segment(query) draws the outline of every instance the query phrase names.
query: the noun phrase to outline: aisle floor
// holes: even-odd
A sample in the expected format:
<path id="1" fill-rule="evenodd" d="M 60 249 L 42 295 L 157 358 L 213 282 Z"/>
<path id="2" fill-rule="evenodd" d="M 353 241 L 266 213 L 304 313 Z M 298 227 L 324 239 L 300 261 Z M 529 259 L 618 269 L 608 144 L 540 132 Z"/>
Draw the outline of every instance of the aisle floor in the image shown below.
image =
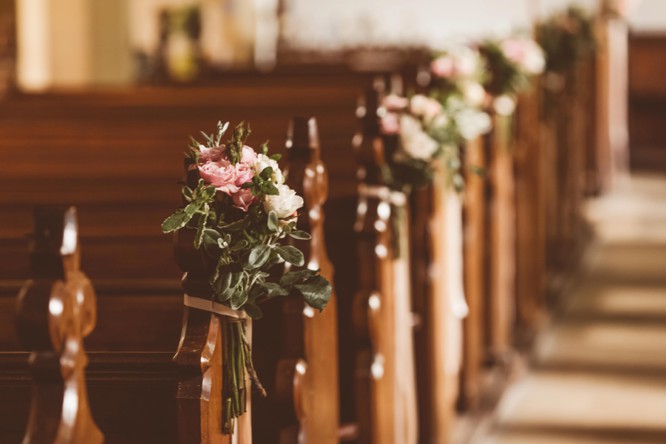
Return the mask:
<path id="1" fill-rule="evenodd" d="M 478 444 L 584 444 L 610 443 L 635 444 L 653 443 L 666 444 L 666 175 L 636 175 L 611 196 L 589 203 L 587 214 L 596 231 L 596 239 L 586 261 L 587 267 L 566 297 L 562 311 L 538 340 L 529 371 L 510 386 L 500 403 L 494 423 L 486 436 L 478 440 Z"/>

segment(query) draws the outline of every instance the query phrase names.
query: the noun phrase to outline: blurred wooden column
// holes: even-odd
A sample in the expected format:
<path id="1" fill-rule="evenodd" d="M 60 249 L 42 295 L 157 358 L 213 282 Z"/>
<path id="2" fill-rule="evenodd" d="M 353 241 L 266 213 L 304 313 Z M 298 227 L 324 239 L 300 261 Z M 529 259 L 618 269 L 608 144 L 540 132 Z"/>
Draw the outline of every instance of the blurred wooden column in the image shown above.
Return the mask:
<path id="1" fill-rule="evenodd" d="M 488 144 L 486 148 L 489 179 L 487 199 L 488 204 L 486 217 L 487 223 L 488 260 L 487 323 L 486 339 L 492 359 L 502 361 L 507 358 L 511 349 L 513 326 L 515 315 L 515 188 L 513 167 L 512 130 L 513 115 L 503 116 L 493 112 L 493 130 L 486 139 Z"/>
<path id="2" fill-rule="evenodd" d="M 532 335 L 545 314 L 545 279 L 546 235 L 545 231 L 546 219 L 546 156 L 540 142 L 542 136 L 541 103 L 542 90 L 536 86 L 543 79 L 539 79 L 533 89 L 519 97 L 516 112 L 516 139 L 514 145 L 514 161 L 516 201 L 516 313 L 518 324 L 523 332 Z"/>
<path id="3" fill-rule="evenodd" d="M 628 61 L 628 25 L 623 17 L 627 2 L 616 0 L 600 0 L 600 14 L 597 25 L 597 39 L 598 43 L 597 56 L 597 132 L 597 162 L 600 172 L 600 187 L 602 191 L 608 191 L 624 176 L 628 173 Z"/>
<path id="4" fill-rule="evenodd" d="M 468 309 L 463 291 L 464 284 L 463 265 L 462 198 L 451 188 L 444 160 L 437 163 L 433 184 L 414 195 L 420 207 L 414 209 L 414 226 L 411 237 L 422 239 L 414 244 L 414 255 L 420 263 L 417 267 L 422 268 L 420 289 L 415 299 L 415 310 L 420 320 L 416 337 L 418 354 L 417 363 L 419 394 L 420 443 L 446 443 L 450 441 L 455 409 L 460 390 L 460 374 L 463 357 L 463 330 L 462 319 L 467 315 Z"/>
<path id="5" fill-rule="evenodd" d="M 30 362 L 32 373 L 32 396 L 29 420 L 23 443 L 92 444 L 102 443 L 104 438 L 93 419 L 88 401 L 85 372 L 89 360 L 82 343 L 95 327 L 97 313 L 95 293 L 91 283 L 79 268 L 80 256 L 76 210 L 71 207 L 66 209 L 54 208 L 41 208 L 35 212 L 35 226 L 31 258 L 31 279 L 24 284 L 18 298 L 17 326 L 20 339 L 25 349 L 31 351 Z"/>
<path id="6" fill-rule="evenodd" d="M 334 292 L 325 309 L 320 313 L 296 297 L 283 300 L 284 349 L 276 374 L 276 395 L 285 400 L 294 411 L 298 426 L 293 428 L 284 427 L 280 435 L 279 443 L 314 443 L 331 444 L 338 443 L 339 414 L 337 308 L 336 296 Z M 308 241 L 299 241 L 297 246 L 304 252 L 306 267 L 319 271 L 332 283 L 334 271 L 324 243 L 324 217 L 323 208 L 328 196 L 328 177 L 326 168 L 321 159 L 317 124 L 314 118 L 293 118 L 287 139 L 287 167 L 285 171 L 287 182 L 306 201 L 298 222 L 298 228 L 311 233 L 312 239 Z M 263 419 L 257 415 L 258 421 L 256 440 L 266 443 L 271 437 L 261 435 Z M 276 412 L 268 412 L 273 417 Z M 266 333 L 274 335 L 275 331 Z"/>
<path id="7" fill-rule="evenodd" d="M 409 209 L 405 193 L 391 190 L 384 182 L 381 170 L 384 164 L 384 143 L 379 131 L 378 110 L 384 88 L 376 81 L 359 106 L 357 113 L 361 119 L 362 131 L 353 139 L 359 166 L 359 199 L 355 229 L 358 237 L 360 289 L 355 298 L 353 317 L 357 335 L 356 374 L 357 415 L 359 426 L 359 442 L 365 444 L 417 444 L 417 412 L 412 319 L 409 258 L 411 253 L 409 234 Z"/>
<path id="8" fill-rule="evenodd" d="M 481 389 L 482 369 L 485 357 L 484 338 L 485 333 L 484 316 L 486 309 L 485 293 L 487 284 L 486 279 L 486 264 L 484 252 L 486 247 L 485 218 L 485 170 L 486 164 L 483 146 L 483 138 L 479 137 L 473 141 L 468 142 L 464 151 L 465 177 L 464 206 L 464 283 L 469 312 L 463 323 L 463 365 L 460 384 L 460 404 L 463 409 L 472 409 L 477 405 Z"/>

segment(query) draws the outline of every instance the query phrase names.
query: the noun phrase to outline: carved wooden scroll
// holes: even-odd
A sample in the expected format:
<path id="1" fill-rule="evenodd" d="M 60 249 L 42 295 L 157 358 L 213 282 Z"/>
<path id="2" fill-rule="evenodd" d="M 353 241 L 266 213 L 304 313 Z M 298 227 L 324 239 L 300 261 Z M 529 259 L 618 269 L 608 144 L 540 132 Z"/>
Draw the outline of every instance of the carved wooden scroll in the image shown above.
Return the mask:
<path id="1" fill-rule="evenodd" d="M 325 309 L 320 313 L 297 298 L 282 300 L 284 324 L 295 327 L 285 329 L 284 347 L 278 367 L 276 391 L 280 396 L 288 398 L 298 421 L 298 433 L 287 440 L 284 433 L 280 443 L 338 443 L 339 415 L 337 320 L 337 301 L 334 293 Z M 312 239 L 308 241 L 299 241 L 298 247 L 304 252 L 307 268 L 320 271 L 332 283 L 334 271 L 328 255 L 324 239 L 324 215 L 323 208 L 328 195 L 328 177 L 326 168 L 321 159 L 316 119 L 295 118 L 292 122 L 287 141 L 287 166 L 286 171 L 287 183 L 300 195 L 304 197 L 305 204 L 298 222 L 299 228 L 311 233 Z"/>
<path id="2" fill-rule="evenodd" d="M 405 194 L 389 190 L 383 181 L 381 169 L 384 162 L 384 143 L 379 133 L 378 115 L 382 84 L 376 83 L 374 88 L 368 92 L 357 110 L 363 128 L 354 140 L 359 166 L 359 200 L 355 230 L 358 234 L 358 250 L 360 267 L 360 289 L 355 299 L 353 317 L 358 336 L 356 369 L 357 381 L 357 412 L 359 423 L 359 442 L 381 444 L 399 443 L 414 444 L 417 438 L 417 412 L 415 389 L 408 252 L 409 248 L 406 199 Z M 401 229 L 395 226 L 396 211 L 405 214 Z"/>
<path id="3" fill-rule="evenodd" d="M 225 323 L 238 321 L 232 318 L 203 309 L 193 307 L 186 303 L 180 341 L 177 351 L 173 359 L 178 367 L 178 388 L 177 392 L 178 414 L 178 442 L 182 444 L 216 443 L 227 444 L 250 444 L 252 440 L 251 419 L 251 398 L 247 392 L 247 411 L 236 421 L 236 429 L 233 435 L 223 433 L 223 395 L 222 391 L 223 359 L 222 346 L 224 339 Z M 194 230 L 179 230 L 175 236 L 175 255 L 180 268 L 184 271 L 182 284 L 186 296 L 210 300 L 210 290 L 208 284 L 209 269 L 201 252 L 194 248 Z M 195 170 L 186 172 L 188 186 L 195 187 L 198 180 L 198 174 Z M 251 343 L 252 328 L 251 321 L 246 319 L 246 336 Z M 245 390 L 250 391 L 250 380 L 246 378 Z"/>
<path id="4" fill-rule="evenodd" d="M 35 214 L 35 226 L 31 257 L 32 279 L 25 283 L 18 297 L 18 333 L 24 347 L 32 351 L 30 362 L 33 378 L 31 409 L 24 444 L 56 443 L 61 444 L 93 444 L 103 442 L 103 437 L 92 417 L 88 401 L 85 378 L 85 370 L 88 360 L 83 347 L 83 339 L 94 330 L 96 318 L 95 293 L 89 280 L 80 269 L 77 217 L 75 209 L 71 207 L 66 209 L 48 208 L 38 209 Z"/>

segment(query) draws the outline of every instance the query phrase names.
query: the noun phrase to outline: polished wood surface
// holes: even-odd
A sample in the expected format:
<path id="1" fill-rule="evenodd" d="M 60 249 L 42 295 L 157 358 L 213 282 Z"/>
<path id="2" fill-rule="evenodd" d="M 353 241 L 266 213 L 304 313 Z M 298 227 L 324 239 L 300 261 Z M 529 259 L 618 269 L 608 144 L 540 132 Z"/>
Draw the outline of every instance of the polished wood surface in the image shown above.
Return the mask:
<path id="1" fill-rule="evenodd" d="M 412 335 L 411 316 L 404 317 L 410 311 L 409 265 L 400 259 L 396 244 L 402 245 L 402 254 L 409 250 L 407 237 L 395 228 L 393 217 L 400 217 L 392 212 L 401 211 L 407 215 L 406 199 L 403 193 L 390 190 L 383 181 L 381 171 L 384 160 L 384 143 L 379 133 L 377 112 L 383 90 L 380 83 L 376 82 L 368 91 L 358 109 L 358 114 L 361 119 L 361 130 L 354 139 L 359 168 L 359 197 L 356 226 L 360 273 L 359 289 L 354 301 L 353 316 L 356 333 L 356 395 L 359 430 L 358 440 L 362 443 L 415 443 L 417 438 L 413 349 L 410 344 Z"/>
<path id="2" fill-rule="evenodd" d="M 504 116 L 493 114 L 493 132 L 486 139 L 489 144 L 486 149 L 489 176 L 487 200 L 487 246 L 488 250 L 487 323 L 486 339 L 492 359 L 503 360 L 511 350 L 513 324 L 515 316 L 515 187 L 513 171 L 512 142 L 513 134 L 511 130 L 512 116 Z"/>
<path id="3" fill-rule="evenodd" d="M 485 288 L 488 284 L 485 279 L 485 262 L 484 254 L 486 241 L 485 234 L 485 184 L 486 178 L 484 169 L 486 165 L 483 146 L 483 138 L 480 137 L 468 143 L 464 151 L 465 155 L 464 228 L 464 269 L 465 291 L 469 308 L 469 312 L 463 323 L 463 365 L 460 384 L 460 404 L 463 409 L 473 409 L 478 405 L 481 388 L 483 366 L 485 358 L 484 336 Z"/>
<path id="4" fill-rule="evenodd" d="M 338 443 L 339 417 L 337 299 L 334 291 L 324 311 L 320 313 L 305 304 L 300 304 L 303 329 L 296 342 L 302 342 L 301 358 L 295 361 L 292 382 L 293 403 L 300 428 L 298 443 Z M 329 181 L 327 168 L 321 159 L 318 127 L 315 118 L 293 118 L 287 140 L 287 183 L 300 195 L 304 197 L 305 203 L 298 227 L 311 233 L 312 240 L 300 242 L 298 246 L 304 251 L 307 268 L 319 270 L 330 282 L 334 282 L 334 269 L 328 255 L 324 237 L 324 208 L 329 192 Z"/>
<path id="5" fill-rule="evenodd" d="M 30 365 L 32 372 L 32 399 L 27 430 L 22 442 L 32 444 L 51 443 L 66 444 L 101 443 L 104 439 L 93 418 L 88 401 L 85 371 L 88 360 L 82 341 L 95 328 L 96 312 L 95 294 L 91 283 L 80 269 L 80 256 L 76 210 L 72 207 L 64 209 L 56 208 L 40 208 L 35 213 L 35 227 L 31 257 L 32 279 L 25 283 L 18 297 L 17 327 L 21 343 L 27 350 L 31 350 Z"/>
<path id="6" fill-rule="evenodd" d="M 530 93 L 520 96 L 516 113 L 516 141 L 514 145 L 515 200 L 516 210 L 516 314 L 519 327 L 528 335 L 533 334 L 544 318 L 546 306 L 545 294 L 546 220 L 546 174 L 547 166 L 545 152 L 541 147 L 542 127 L 541 91 L 536 89 Z"/>

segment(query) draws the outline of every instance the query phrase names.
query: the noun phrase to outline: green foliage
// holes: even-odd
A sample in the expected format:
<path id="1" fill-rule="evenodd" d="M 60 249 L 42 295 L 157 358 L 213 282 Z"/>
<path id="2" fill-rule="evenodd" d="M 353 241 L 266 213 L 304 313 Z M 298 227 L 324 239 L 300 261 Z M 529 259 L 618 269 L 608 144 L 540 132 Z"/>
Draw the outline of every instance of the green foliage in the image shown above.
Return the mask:
<path id="1" fill-rule="evenodd" d="M 506 94 L 513 95 L 523 90 L 529 86 L 529 78 L 513 63 L 508 60 L 504 55 L 497 41 L 487 40 L 478 48 L 485 59 L 488 70 L 488 75 L 483 85 L 486 90 L 492 95 L 496 97 Z"/>
<path id="2" fill-rule="evenodd" d="M 546 70 L 550 72 L 563 72 L 573 67 L 577 61 L 593 52 L 596 46 L 596 42 L 594 30 L 593 17 L 581 8 L 576 6 L 572 6 L 566 10 L 553 15 L 547 20 L 539 25 L 537 32 L 537 38 L 547 57 Z"/>

